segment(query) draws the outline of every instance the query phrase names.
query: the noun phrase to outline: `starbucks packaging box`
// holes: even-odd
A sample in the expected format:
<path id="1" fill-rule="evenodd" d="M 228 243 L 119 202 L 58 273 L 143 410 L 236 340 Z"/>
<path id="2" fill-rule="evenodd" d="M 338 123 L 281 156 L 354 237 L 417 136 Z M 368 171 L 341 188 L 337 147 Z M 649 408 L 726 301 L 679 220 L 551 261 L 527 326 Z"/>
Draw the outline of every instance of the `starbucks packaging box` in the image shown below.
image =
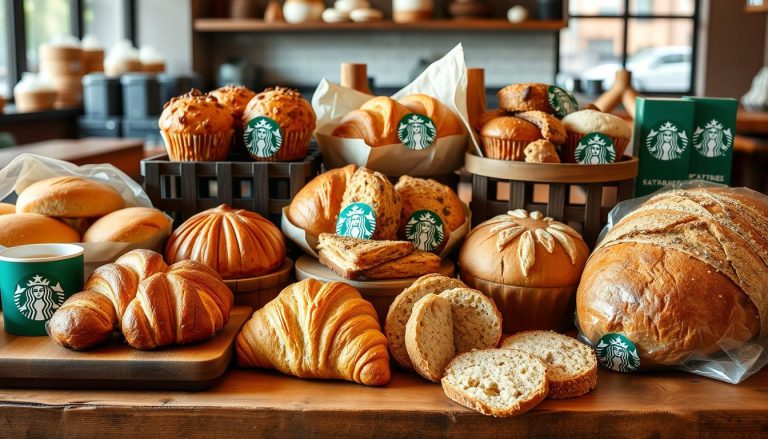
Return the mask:
<path id="1" fill-rule="evenodd" d="M 465 134 L 448 136 L 434 140 L 435 128 L 429 118 L 413 113 L 408 114 L 399 123 L 398 136 L 403 143 L 371 147 L 361 139 L 333 137 L 332 133 L 344 115 L 359 108 L 373 96 L 322 79 L 313 96 L 312 105 L 317 117 L 317 128 L 315 135 L 326 169 L 335 168 L 350 164 L 367 167 L 392 177 L 407 175 L 423 177 L 449 174 L 463 166 L 468 137 L 479 152 L 479 146 L 468 121 L 466 98 L 467 90 L 467 76 L 463 49 L 460 44 L 441 59 L 431 65 L 411 83 L 393 95 L 392 99 L 398 100 L 412 94 L 421 93 L 435 98 L 454 112 L 461 120 L 465 128 Z M 418 136 L 410 135 L 417 129 L 421 130 Z"/>
<path id="2" fill-rule="evenodd" d="M 733 146 L 736 124 L 736 116 L 738 104 L 737 100 L 728 98 L 687 97 L 683 100 L 691 101 L 695 104 L 692 143 L 693 149 L 690 154 L 689 173 L 689 178 L 715 182 L 728 185 L 731 178 Z"/>
<path id="3" fill-rule="evenodd" d="M 647 195 L 675 181 L 688 180 L 689 172 L 690 146 L 692 134 L 695 104 L 689 100 L 665 98 L 650 98 L 638 97 L 636 103 L 636 113 L 633 132 L 635 153 L 639 158 L 639 168 L 636 183 L 636 196 Z"/>

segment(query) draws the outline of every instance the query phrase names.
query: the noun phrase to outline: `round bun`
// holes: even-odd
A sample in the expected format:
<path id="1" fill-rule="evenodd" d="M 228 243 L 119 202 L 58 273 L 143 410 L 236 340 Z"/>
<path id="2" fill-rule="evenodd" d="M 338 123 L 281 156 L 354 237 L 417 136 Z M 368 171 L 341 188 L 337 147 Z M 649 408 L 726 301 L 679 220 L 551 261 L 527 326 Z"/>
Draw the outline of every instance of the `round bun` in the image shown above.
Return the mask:
<path id="1" fill-rule="evenodd" d="M 0 215 L 3 215 L 12 213 L 16 213 L 16 207 L 14 204 L 6 203 L 0 203 Z"/>
<path id="2" fill-rule="evenodd" d="M 316 177 L 301 189 L 292 200 L 287 212 L 288 219 L 296 226 L 317 237 L 322 233 L 335 233 L 336 221 L 340 211 L 344 193 L 349 182 L 357 169 L 357 165 L 347 165 L 347 166 L 328 171 Z"/>
<path id="3" fill-rule="evenodd" d="M 233 117 L 236 125 L 242 124 L 242 117 L 247 106 L 250 101 L 257 94 L 245 86 L 239 85 L 228 85 L 211 91 L 209 94 L 215 97 L 219 103 L 229 110 Z"/>
<path id="4" fill-rule="evenodd" d="M 20 213 L 37 213 L 53 217 L 70 218 L 84 218 L 99 217 L 122 208 L 124 204 L 122 196 L 112 187 L 95 181 L 79 177 L 68 176 L 50 178 L 38 181 L 25 188 L 17 198 L 16 211 Z"/>
<path id="5" fill-rule="evenodd" d="M 571 113 L 565 116 L 562 121 L 567 131 L 582 134 L 587 134 L 595 132 L 604 134 L 608 136 L 627 140 L 632 136 L 630 126 L 626 121 L 619 117 L 612 114 L 594 110 L 588 109 Z"/>
<path id="6" fill-rule="evenodd" d="M 413 94 L 403 98 L 399 102 L 407 108 L 411 112 L 422 114 L 430 118 L 435 125 L 438 138 L 454 135 L 460 135 L 464 133 L 464 128 L 462 122 L 454 112 L 438 100 L 430 96 L 423 94 Z"/>
<path id="7" fill-rule="evenodd" d="M 160 234 L 163 234 L 170 230 L 171 223 L 170 219 L 157 209 L 144 207 L 132 207 L 119 210 L 106 215 L 95 222 L 83 235 L 83 242 L 123 242 L 140 243 Z"/>
<path id="8" fill-rule="evenodd" d="M 283 130 L 305 130 L 314 131 L 316 124 L 316 116 L 309 102 L 303 98 L 299 92 L 293 89 L 278 86 L 267 89 L 253 97 L 247 105 L 244 115 L 244 120 L 247 121 L 259 116 L 269 117 L 278 123 Z"/>
<path id="9" fill-rule="evenodd" d="M 483 137 L 514 141 L 531 142 L 542 138 L 541 130 L 531 123 L 513 116 L 502 116 L 490 120 L 482 128 L 481 133 Z"/>
<path id="10" fill-rule="evenodd" d="M 12 214 L 0 215 L 0 245 L 8 247 L 30 244 L 55 243 L 75 243 L 79 242 L 80 238 L 79 234 L 73 228 L 62 222 L 44 215 L 32 213 L 20 213 Z"/>
<path id="11" fill-rule="evenodd" d="M 279 229 L 259 214 L 241 209 L 235 210 L 226 205 L 200 212 L 187 220 L 170 235 L 165 250 L 165 257 L 168 264 L 184 260 L 193 260 L 207 265 L 226 279 L 261 276 L 277 269 L 284 263 L 286 252 L 284 239 Z"/>
<path id="12" fill-rule="evenodd" d="M 447 227 L 449 231 L 454 231 L 463 225 L 465 221 L 464 209 L 460 199 L 451 188 L 431 179 L 424 179 L 407 176 L 401 176 L 395 187 L 402 204 L 400 224 L 401 234 L 404 230 L 405 224 L 414 212 L 422 209 L 431 210 L 439 215 Z"/>
<path id="13" fill-rule="evenodd" d="M 497 96 L 499 100 L 499 107 L 504 110 L 510 112 L 516 112 L 536 110 L 553 114 L 553 110 L 549 104 L 548 99 L 548 85 L 541 83 L 522 83 L 507 86 L 497 92 Z"/>

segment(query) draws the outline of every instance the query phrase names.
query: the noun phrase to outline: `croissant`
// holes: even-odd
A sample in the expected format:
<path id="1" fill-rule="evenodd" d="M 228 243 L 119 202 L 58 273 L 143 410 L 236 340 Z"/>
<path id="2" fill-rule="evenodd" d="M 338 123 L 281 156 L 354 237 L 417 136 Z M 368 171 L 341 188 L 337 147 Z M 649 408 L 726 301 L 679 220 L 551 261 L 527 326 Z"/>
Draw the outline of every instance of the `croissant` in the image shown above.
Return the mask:
<path id="1" fill-rule="evenodd" d="M 350 138 L 362 138 L 368 146 L 374 147 L 400 143 L 397 133 L 399 121 L 410 112 L 405 106 L 388 97 L 376 97 L 362 104 L 359 110 L 354 110 L 348 113 L 341 119 L 340 123 L 333 132 L 332 136 Z"/>
<path id="2" fill-rule="evenodd" d="M 339 282 L 322 283 L 312 278 L 287 286 L 275 299 L 253 314 L 238 336 L 236 342 L 236 357 L 239 365 L 249 367 L 274 368 L 284 373 L 306 378 L 344 379 L 367 385 L 384 385 L 390 381 L 389 360 L 386 341 L 372 305 L 363 299 L 355 289 L 347 284 Z"/>
<path id="3" fill-rule="evenodd" d="M 430 118 L 435 125 L 437 137 L 438 138 L 454 135 L 459 135 L 464 133 L 464 129 L 462 123 L 453 111 L 436 99 L 430 96 L 423 94 L 412 94 L 401 99 L 399 102 L 407 108 L 411 112 L 422 114 Z"/>

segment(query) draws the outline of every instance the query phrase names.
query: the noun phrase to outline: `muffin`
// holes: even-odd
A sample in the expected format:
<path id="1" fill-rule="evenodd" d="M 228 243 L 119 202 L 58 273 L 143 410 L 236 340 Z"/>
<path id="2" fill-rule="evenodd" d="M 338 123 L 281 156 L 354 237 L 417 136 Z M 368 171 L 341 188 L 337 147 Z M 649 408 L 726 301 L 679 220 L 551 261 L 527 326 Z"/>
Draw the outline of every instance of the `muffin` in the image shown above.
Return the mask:
<path id="1" fill-rule="evenodd" d="M 561 88 L 556 86 L 539 83 L 523 83 L 510 85 L 498 91 L 499 107 L 504 110 L 509 112 L 542 111 L 556 116 L 561 119 L 566 115 L 578 110 L 578 105 L 575 99 L 571 95 Z"/>
<path id="2" fill-rule="evenodd" d="M 506 334 L 526 330 L 548 330 L 563 331 L 572 328 L 575 305 L 575 293 L 590 250 L 579 234 L 572 228 L 540 213 L 519 209 L 493 218 L 477 226 L 467 237 L 459 253 L 460 278 L 470 287 L 482 291 L 493 299 L 503 316 L 503 329 Z"/>
<path id="3" fill-rule="evenodd" d="M 234 120 L 230 113 L 215 97 L 203 94 L 199 90 L 193 89 L 189 93 L 173 98 L 165 104 L 164 109 L 159 120 L 159 125 L 170 159 L 174 161 L 220 161 L 226 158 L 230 145 L 234 130 L 233 126 Z"/>
<path id="4" fill-rule="evenodd" d="M 541 131 L 533 124 L 524 120 L 511 116 L 502 116 L 491 120 L 482 127 L 481 133 L 481 138 L 484 156 L 493 159 L 522 161 L 525 157 L 524 152 L 525 147 L 530 143 L 542 138 Z"/>
<path id="5" fill-rule="evenodd" d="M 629 143 L 632 133 L 631 129 L 628 123 L 619 117 L 612 114 L 589 109 L 571 113 L 561 120 L 565 126 L 567 133 L 566 141 L 561 150 L 563 162 L 577 163 L 576 150 L 584 137 L 595 138 L 590 134 L 601 134 L 606 137 L 598 136 L 606 145 L 598 145 L 609 150 L 608 156 L 613 156 L 615 161 L 620 160 Z M 613 145 L 606 141 L 605 137 L 611 141 Z"/>
<path id="6" fill-rule="evenodd" d="M 232 144 L 233 150 L 238 151 L 245 151 L 245 147 L 243 137 L 243 115 L 246 108 L 251 99 L 257 94 L 245 86 L 228 85 L 209 92 L 209 94 L 215 97 L 223 106 L 229 110 L 233 117 L 234 121 L 234 132 Z"/>
<path id="7" fill-rule="evenodd" d="M 250 155 L 256 160 L 281 161 L 299 160 L 306 156 L 311 138 L 316 125 L 316 116 L 309 102 L 302 98 L 298 91 L 278 86 L 261 92 L 251 99 L 247 106 L 243 116 L 244 141 Z"/>
<path id="8" fill-rule="evenodd" d="M 549 141 L 544 139 L 540 139 L 527 145 L 524 151 L 525 157 L 525 162 L 530 163 L 561 163 L 555 145 Z"/>

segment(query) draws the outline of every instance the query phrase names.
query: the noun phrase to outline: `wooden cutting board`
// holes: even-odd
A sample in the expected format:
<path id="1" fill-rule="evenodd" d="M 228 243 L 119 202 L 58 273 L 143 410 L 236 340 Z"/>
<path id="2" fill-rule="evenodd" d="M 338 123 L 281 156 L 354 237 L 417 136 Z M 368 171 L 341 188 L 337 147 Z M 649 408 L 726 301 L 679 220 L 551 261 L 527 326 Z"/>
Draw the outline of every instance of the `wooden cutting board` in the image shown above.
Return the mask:
<path id="1" fill-rule="evenodd" d="M 132 348 L 117 338 L 105 345 L 86 352 L 79 352 L 66 349 L 52 342 L 48 336 L 30 337 L 17 336 L 7 333 L 0 316 L 0 387 L 89 388 L 112 389 L 164 389 L 201 390 L 212 386 L 226 370 L 232 358 L 232 346 L 239 331 L 251 314 L 251 307 L 239 306 L 232 309 L 228 323 L 215 337 L 203 343 L 171 347 L 154 351 L 141 351 Z"/>

